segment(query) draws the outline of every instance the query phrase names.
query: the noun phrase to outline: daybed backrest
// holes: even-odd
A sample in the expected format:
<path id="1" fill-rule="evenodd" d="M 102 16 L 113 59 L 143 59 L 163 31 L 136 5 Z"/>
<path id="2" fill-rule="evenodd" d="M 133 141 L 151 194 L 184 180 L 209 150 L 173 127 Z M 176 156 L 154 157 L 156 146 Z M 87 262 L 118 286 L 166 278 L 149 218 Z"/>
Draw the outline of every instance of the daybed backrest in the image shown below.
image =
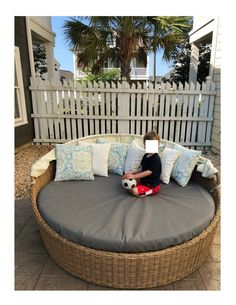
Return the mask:
<path id="1" fill-rule="evenodd" d="M 90 143 L 96 143 L 96 142 L 97 139 L 101 139 L 110 142 L 115 142 L 126 143 L 130 143 L 134 140 L 135 140 L 141 145 L 143 145 L 143 136 L 141 135 L 119 134 L 102 134 L 100 135 L 94 135 L 80 138 L 79 140 L 84 141 Z"/>
<path id="2" fill-rule="evenodd" d="M 79 139 L 80 141 L 84 141 L 90 143 L 96 143 L 96 139 L 101 139 L 109 142 L 113 142 L 130 143 L 134 140 L 136 140 L 142 147 L 143 145 L 143 135 L 118 134 L 100 134 L 98 135 L 94 135 L 83 137 Z M 55 154 L 55 149 L 54 149 L 48 153 L 34 163 L 31 169 L 31 174 L 29 174 L 33 177 L 37 177 L 46 171 L 48 167 L 50 162 L 56 159 Z M 161 139 L 160 143 L 161 143 L 162 148 L 159 152 L 160 155 L 165 146 L 166 147 L 171 148 L 175 148 L 178 146 L 182 146 L 180 145 L 175 143 L 164 139 Z M 208 159 L 205 158 L 201 156 L 199 159 L 198 164 L 206 164 L 206 163 Z M 79 140 L 73 140 L 68 142 L 68 143 L 77 142 Z"/>

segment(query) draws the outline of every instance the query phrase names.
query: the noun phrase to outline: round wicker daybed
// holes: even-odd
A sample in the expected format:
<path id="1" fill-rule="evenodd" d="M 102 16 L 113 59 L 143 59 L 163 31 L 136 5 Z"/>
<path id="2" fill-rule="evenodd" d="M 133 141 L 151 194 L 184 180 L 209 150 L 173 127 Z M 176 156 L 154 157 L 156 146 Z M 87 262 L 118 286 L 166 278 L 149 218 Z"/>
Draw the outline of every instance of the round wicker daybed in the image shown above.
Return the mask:
<path id="1" fill-rule="evenodd" d="M 220 219 L 219 204 L 220 206 L 219 178 L 217 174 L 211 179 L 202 177 L 200 173 L 195 170 L 192 175 L 191 181 L 198 184 L 212 196 L 215 206 L 215 212 L 213 218 L 204 230 L 199 234 L 193 238 L 183 243 L 156 251 L 138 252 L 128 252 L 101 250 L 95 248 L 82 245 L 66 238 L 60 234 L 46 221 L 42 214 L 38 205 L 39 193 L 54 179 L 56 162 L 52 160 L 45 171 L 40 175 L 36 177 L 32 177 L 32 208 L 38 224 L 43 241 L 49 253 L 56 263 L 71 274 L 89 282 L 108 287 L 128 289 L 149 288 L 164 285 L 180 279 L 195 271 L 202 264 L 209 254 L 209 249 L 214 237 L 216 229 Z M 99 135 L 97 136 L 91 136 L 79 139 L 88 142 L 96 142 L 96 139 L 101 137 L 107 140 L 128 143 L 135 139 L 142 142 L 142 136 L 118 135 Z M 162 140 L 162 144 L 171 146 L 171 142 Z"/>

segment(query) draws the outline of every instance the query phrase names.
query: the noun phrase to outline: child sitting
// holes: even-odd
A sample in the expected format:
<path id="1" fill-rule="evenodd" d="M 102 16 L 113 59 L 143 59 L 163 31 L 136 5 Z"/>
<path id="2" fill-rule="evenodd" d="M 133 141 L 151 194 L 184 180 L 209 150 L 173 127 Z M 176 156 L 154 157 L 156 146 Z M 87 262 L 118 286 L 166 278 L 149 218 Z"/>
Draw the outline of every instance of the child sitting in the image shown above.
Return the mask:
<path id="1" fill-rule="evenodd" d="M 132 194 L 139 197 L 143 197 L 149 195 L 153 195 L 159 192 L 160 187 L 161 163 L 160 157 L 159 157 L 158 153 L 146 153 L 143 157 L 141 164 L 141 171 L 132 172 L 128 172 L 123 175 L 122 179 L 140 179 L 136 187 L 130 190 Z M 160 137 L 154 132 L 152 131 L 145 134 L 144 139 L 144 146 L 146 140 L 156 140 L 160 141 Z"/>

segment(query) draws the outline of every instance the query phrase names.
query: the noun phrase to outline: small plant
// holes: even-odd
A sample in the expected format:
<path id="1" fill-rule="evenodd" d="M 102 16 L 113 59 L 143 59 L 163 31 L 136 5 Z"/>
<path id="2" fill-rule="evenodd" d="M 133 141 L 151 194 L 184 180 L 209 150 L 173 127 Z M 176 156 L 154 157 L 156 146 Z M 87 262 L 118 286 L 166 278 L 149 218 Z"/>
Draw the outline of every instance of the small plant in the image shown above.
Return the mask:
<path id="1" fill-rule="evenodd" d="M 118 69 L 110 69 L 106 71 L 104 71 L 102 72 L 97 75 L 95 75 L 91 73 L 90 72 L 85 80 L 90 81 L 103 81 L 103 82 L 107 81 L 107 82 L 119 80 L 120 78 L 120 70 Z"/>

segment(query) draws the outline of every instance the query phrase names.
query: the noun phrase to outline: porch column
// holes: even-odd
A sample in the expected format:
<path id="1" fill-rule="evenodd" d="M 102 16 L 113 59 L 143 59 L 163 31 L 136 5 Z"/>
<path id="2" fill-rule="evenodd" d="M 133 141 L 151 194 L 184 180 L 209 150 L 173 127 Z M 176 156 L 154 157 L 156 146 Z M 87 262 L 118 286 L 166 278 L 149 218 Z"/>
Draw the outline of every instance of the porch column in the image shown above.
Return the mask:
<path id="1" fill-rule="evenodd" d="M 193 43 L 191 45 L 191 54 L 190 61 L 189 78 L 189 83 L 192 82 L 195 84 L 197 81 L 197 75 L 199 60 L 199 50 L 197 46 Z"/>
<path id="2" fill-rule="evenodd" d="M 46 51 L 47 68 L 48 79 L 50 80 L 50 79 L 54 78 L 54 58 L 53 47 L 54 47 L 52 42 L 46 42 L 44 43 Z"/>

